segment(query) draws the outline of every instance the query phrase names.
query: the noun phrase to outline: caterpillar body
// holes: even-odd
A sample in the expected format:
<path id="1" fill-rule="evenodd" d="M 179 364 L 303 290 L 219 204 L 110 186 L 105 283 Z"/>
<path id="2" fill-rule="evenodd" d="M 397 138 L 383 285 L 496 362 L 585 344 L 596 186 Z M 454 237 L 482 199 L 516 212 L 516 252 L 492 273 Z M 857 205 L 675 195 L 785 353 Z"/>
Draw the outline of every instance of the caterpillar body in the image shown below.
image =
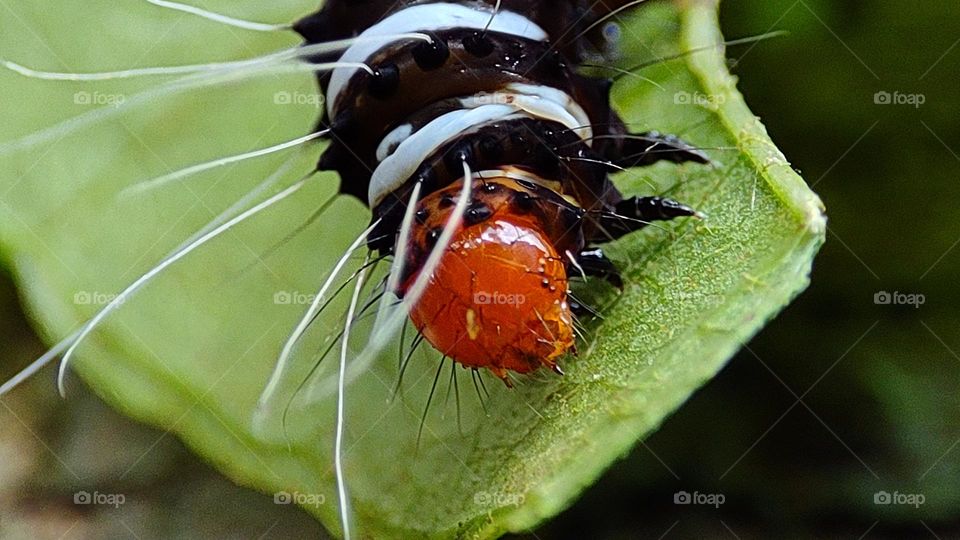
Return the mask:
<path id="1" fill-rule="evenodd" d="M 707 163 L 705 154 L 677 138 L 653 132 L 630 133 L 609 103 L 612 80 L 579 75 L 577 63 L 603 44 L 601 23 L 612 14 L 637 2 L 613 2 L 510 0 L 499 2 L 413 2 L 328 0 L 320 10 L 292 26 L 310 44 L 348 38 L 419 33 L 427 39 L 359 40 L 342 54 L 315 57 L 313 62 L 364 62 L 370 71 L 345 66 L 317 76 L 327 102 L 321 124 L 329 129 L 330 145 L 319 161 L 319 169 L 338 172 L 341 192 L 366 202 L 374 214 L 367 245 L 383 255 L 402 256 L 393 293 L 404 298 L 434 252 L 444 252 L 429 269 L 428 284 L 409 307 L 415 327 L 438 351 L 469 368 L 487 368 L 509 384 L 508 372 L 527 373 L 544 366 L 560 372 L 556 360 L 574 349 L 573 316 L 567 293 L 569 275 L 599 276 L 621 287 L 618 271 L 596 246 L 641 228 L 652 221 L 695 215 L 691 207 L 660 197 L 623 197 L 609 180 L 609 172 L 663 161 Z M 447 223 L 453 232 L 438 246 Z M 461 193 L 468 194 L 465 204 L 456 204 Z M 404 228 L 404 216 L 414 217 Z"/>

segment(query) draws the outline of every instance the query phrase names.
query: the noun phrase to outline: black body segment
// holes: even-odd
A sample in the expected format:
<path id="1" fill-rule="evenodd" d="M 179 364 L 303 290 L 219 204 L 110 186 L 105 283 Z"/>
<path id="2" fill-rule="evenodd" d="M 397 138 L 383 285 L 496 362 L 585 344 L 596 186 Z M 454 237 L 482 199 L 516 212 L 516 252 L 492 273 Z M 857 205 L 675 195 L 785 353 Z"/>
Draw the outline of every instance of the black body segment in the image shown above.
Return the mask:
<path id="1" fill-rule="evenodd" d="M 517 211 L 540 211 L 552 205 L 564 209 L 556 216 L 570 231 L 564 245 L 586 272 L 622 287 L 614 265 L 600 252 L 587 246 L 615 239 L 655 221 L 695 215 L 693 210 L 675 201 L 654 197 L 624 198 L 608 178 L 611 171 L 663 161 L 709 163 L 706 154 L 673 136 L 653 132 L 630 133 L 610 103 L 611 80 L 582 76 L 574 69 L 582 59 L 606 47 L 602 33 L 606 16 L 630 3 L 623 0 L 503 0 L 500 9 L 524 16 L 547 33 L 546 41 L 488 29 L 436 27 L 424 19 L 422 31 L 432 40 L 402 39 L 386 43 L 364 61 L 374 72 L 355 71 L 336 96 L 328 96 L 328 111 L 320 123 L 331 128 L 330 144 L 319 163 L 319 169 L 336 171 L 342 180 L 340 190 L 371 205 L 375 219 L 382 219 L 369 247 L 390 254 L 415 184 L 420 184 L 421 197 L 445 188 L 462 178 L 464 160 L 474 171 L 512 169 L 539 180 L 510 193 Z M 413 134 L 449 112 L 464 108 L 465 98 L 502 93 L 518 85 L 560 90 L 587 116 L 587 125 L 572 127 L 547 118 L 529 117 L 503 119 L 467 129 L 441 144 L 417 165 L 415 172 L 380 199 L 368 198 L 372 176 L 384 160 L 384 138 L 402 128 Z M 466 6 L 494 15 L 495 0 L 454 2 L 377 0 L 327 0 L 320 10 L 296 23 L 294 29 L 312 44 L 358 36 L 375 24 L 413 5 Z M 326 93 L 332 75 L 318 75 L 320 86 Z M 340 57 L 336 54 L 311 60 L 329 62 Z M 589 126 L 592 137 L 584 138 L 579 131 Z M 484 219 L 479 209 L 466 219 Z M 395 143 L 385 150 L 395 152 Z"/>

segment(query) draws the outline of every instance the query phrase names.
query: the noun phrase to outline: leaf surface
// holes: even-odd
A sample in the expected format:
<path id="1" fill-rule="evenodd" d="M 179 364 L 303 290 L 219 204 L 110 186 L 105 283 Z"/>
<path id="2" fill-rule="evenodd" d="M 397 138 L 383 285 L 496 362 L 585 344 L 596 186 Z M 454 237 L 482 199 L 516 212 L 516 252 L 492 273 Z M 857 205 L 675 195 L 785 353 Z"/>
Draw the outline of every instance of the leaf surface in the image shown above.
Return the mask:
<path id="1" fill-rule="evenodd" d="M 404 378 L 402 397 L 389 400 L 397 379 L 397 353 L 391 352 L 348 387 L 345 468 L 355 525 L 371 537 L 489 537 L 530 528 L 563 509 L 616 459 L 657 426 L 721 368 L 738 347 L 807 286 L 811 262 L 825 235 L 821 204 L 780 154 L 738 94 L 719 47 L 643 69 L 646 79 L 623 77 L 615 88 L 615 103 L 633 129 L 675 133 L 709 150 L 715 165 L 660 165 L 622 173 L 616 181 L 628 194 L 666 194 L 696 207 L 708 217 L 649 228 L 617 242 L 610 250 L 628 282 L 622 296 L 589 288 L 584 292 L 604 307 L 578 357 L 565 361 L 566 375 L 538 374 L 511 391 L 488 377 L 485 412 L 468 373 L 458 369 L 456 388 L 449 386 L 449 370 L 442 371 L 418 450 L 417 433 L 439 360 L 433 354 L 417 354 Z M 289 185 L 315 161 L 319 147 L 221 168 L 137 198 L 116 197 L 129 184 L 198 162 L 290 140 L 310 130 L 318 114 L 309 75 L 263 77 L 137 103 L 137 93 L 156 88 L 157 81 L 118 81 L 90 84 L 40 82 L 1 72 L 8 141 L 93 108 L 81 102 L 121 98 L 132 106 L 106 121 L 17 150 L 0 142 L 0 239 L 4 261 L 14 270 L 36 327 L 53 343 L 71 333 L 104 302 L 292 157 L 296 157 L 280 185 Z M 235 481 L 268 493 L 287 492 L 334 531 L 339 530 L 332 462 L 334 400 L 299 405 L 269 433 L 254 433 L 250 423 L 254 407 L 280 348 L 320 281 L 370 216 L 356 201 L 339 200 L 319 219 L 274 251 L 275 242 L 296 230 L 335 191 L 336 177 L 323 175 L 307 190 L 215 241 L 172 268 L 106 322 L 80 350 L 75 369 L 107 401 L 129 415 L 176 434 Z M 123 67 L 234 59 L 296 43 L 290 36 L 244 36 L 203 21 L 148 9 L 118 15 L 108 1 L 87 1 L 81 19 L 42 8 L 42 2 L 24 2 L 0 32 L 3 55 L 33 66 L 80 71 Z M 653 4 L 623 19 L 624 66 L 722 42 L 713 1 Z M 251 18 L 285 20 L 312 9 L 303 2 L 271 7 L 250 2 Z M 336 325 L 347 304 L 342 297 L 317 324 L 319 335 Z M 118 29 L 108 40 L 91 29 L 105 20 Z M 297 375 L 308 375 L 309 354 L 297 365 Z"/>

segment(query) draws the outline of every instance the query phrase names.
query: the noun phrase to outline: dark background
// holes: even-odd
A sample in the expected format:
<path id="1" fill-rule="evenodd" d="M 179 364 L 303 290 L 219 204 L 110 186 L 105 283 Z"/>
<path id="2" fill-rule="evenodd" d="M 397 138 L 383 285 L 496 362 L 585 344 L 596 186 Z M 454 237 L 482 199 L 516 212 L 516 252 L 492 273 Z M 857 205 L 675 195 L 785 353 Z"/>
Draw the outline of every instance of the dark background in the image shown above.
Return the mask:
<path id="1" fill-rule="evenodd" d="M 890 2 L 806 0 L 729 0 L 721 11 L 726 36 L 733 38 L 782 29 L 790 35 L 727 51 L 748 104 L 763 120 L 776 143 L 826 203 L 830 223 L 827 243 L 815 263 L 811 287 L 733 359 L 726 369 L 591 488 L 576 505 L 529 537 L 554 538 L 717 537 L 960 538 L 960 320 L 958 316 L 960 255 L 960 89 L 960 5 L 955 2 Z M 21 456 L 0 466 L 0 530 L 12 537 L 58 537 L 67 529 L 70 537 L 133 537 L 131 529 L 164 531 L 166 537 L 300 537 L 319 534 L 321 528 L 303 513 L 232 485 L 186 451 L 175 439 L 123 419 L 91 397 L 72 397 L 69 406 L 56 398 L 49 378 L 42 378 L 0 402 L 0 445 L 5 456 Z M 72 504 L 72 468 L 108 479 L 151 444 L 150 465 L 137 467 L 137 478 L 122 478 L 127 492 L 137 493 L 136 503 L 124 509 L 125 520 L 108 519 Z M 25 362 L 44 350 L 19 313 L 12 284 L 5 276 L 0 287 L 0 321 L 7 355 Z M 921 306 L 876 305 L 874 295 L 882 291 L 925 295 Z M 676 492 L 723 496 L 720 507 L 673 504 Z M 923 105 L 876 103 L 876 92 L 923 97 Z M 876 504 L 880 492 L 923 504 Z M 93 454 L 113 456 L 107 463 L 94 463 Z"/>
<path id="2" fill-rule="evenodd" d="M 762 119 L 775 142 L 826 204 L 829 221 L 828 241 L 815 262 L 811 287 L 732 360 L 727 368 L 618 465 L 574 507 L 537 533 L 543 537 L 691 537 L 960 538 L 960 324 L 957 307 L 960 296 L 960 212 L 956 203 L 960 198 L 960 4 L 953 2 L 891 2 L 803 0 L 724 1 L 721 24 L 728 39 L 782 28 L 789 36 L 727 51 L 747 102 Z M 923 294 L 926 302 L 919 307 L 874 304 L 874 295 L 881 291 Z M 722 507 L 673 505 L 674 492 L 724 494 Z M 924 95 L 922 106 L 876 104 L 873 96 L 880 92 Z M 874 504 L 876 492 L 924 496 L 920 506 Z"/>

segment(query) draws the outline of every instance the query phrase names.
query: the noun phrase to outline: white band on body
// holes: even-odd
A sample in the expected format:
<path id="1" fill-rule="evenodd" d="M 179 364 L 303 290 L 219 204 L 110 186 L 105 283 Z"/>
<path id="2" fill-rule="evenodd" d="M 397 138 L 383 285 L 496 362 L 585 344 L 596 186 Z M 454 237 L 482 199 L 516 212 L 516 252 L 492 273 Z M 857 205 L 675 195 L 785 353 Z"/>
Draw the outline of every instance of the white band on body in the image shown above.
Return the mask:
<path id="1" fill-rule="evenodd" d="M 381 162 L 372 175 L 369 187 L 368 198 L 370 207 L 374 208 L 390 193 L 401 187 L 416 171 L 425 160 L 448 141 L 464 134 L 470 133 L 489 123 L 515 116 L 519 118 L 516 108 L 511 105 L 485 105 L 471 109 L 461 109 L 447 113 L 435 119 L 401 143 L 394 152 Z"/>
<path id="2" fill-rule="evenodd" d="M 375 207 L 390 193 L 400 188 L 416 171 L 422 163 L 446 143 L 458 137 L 475 132 L 484 126 L 497 121 L 525 118 L 538 118 L 559 123 L 589 142 L 592 136 L 589 118 L 580 106 L 566 93 L 551 87 L 519 84 L 512 84 L 507 87 L 511 92 L 482 93 L 461 99 L 462 109 L 449 112 L 436 118 L 411 135 L 409 124 L 402 125 L 386 136 L 377 151 L 380 163 L 374 172 L 369 185 L 368 200 L 371 208 Z M 403 139 L 391 154 L 390 149 L 399 139 Z"/>
<path id="3" fill-rule="evenodd" d="M 518 83 L 510 83 L 502 90 L 492 93 L 481 93 L 461 100 L 464 107 L 471 108 L 486 103 L 498 103 L 512 105 L 534 117 L 559 123 L 563 125 L 590 143 L 592 143 L 592 127 L 589 117 L 583 108 L 570 96 L 561 90 L 548 86 Z"/>
<path id="4" fill-rule="evenodd" d="M 549 36 L 543 29 L 529 19 L 514 12 L 501 10 L 494 18 L 492 10 L 452 3 L 432 3 L 412 6 L 395 13 L 364 31 L 361 36 L 385 36 L 418 32 L 436 31 L 454 28 L 462 28 L 482 30 L 487 28 L 491 31 L 512 35 L 538 41 L 546 41 Z M 336 68 L 332 73 L 327 90 L 327 110 L 332 119 L 335 115 L 335 104 L 337 98 L 358 68 Z M 340 58 L 339 62 L 364 62 L 378 51 L 391 45 L 378 41 L 365 40 L 353 44 Z"/>
<path id="5" fill-rule="evenodd" d="M 413 131 L 413 125 L 408 123 L 396 128 L 385 137 L 378 146 L 376 153 L 377 162 L 381 162 L 394 153 L 401 143 L 412 135 Z"/>

